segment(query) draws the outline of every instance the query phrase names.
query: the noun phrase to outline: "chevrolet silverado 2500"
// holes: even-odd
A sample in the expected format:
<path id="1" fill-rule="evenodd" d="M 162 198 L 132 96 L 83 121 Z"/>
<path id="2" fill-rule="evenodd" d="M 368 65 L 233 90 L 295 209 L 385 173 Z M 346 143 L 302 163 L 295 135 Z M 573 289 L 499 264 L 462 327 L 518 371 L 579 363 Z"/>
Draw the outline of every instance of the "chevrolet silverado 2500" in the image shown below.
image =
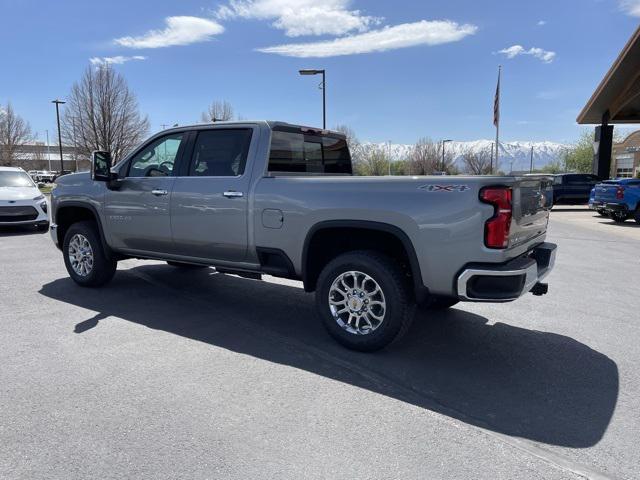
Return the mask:
<path id="1" fill-rule="evenodd" d="M 556 246 L 545 241 L 551 199 L 548 183 L 538 178 L 483 176 L 361 177 L 352 175 L 351 157 L 345 137 L 335 132 L 277 122 L 231 122 L 175 128 L 158 133 L 112 167 L 109 152 L 93 152 L 92 172 L 62 176 L 52 194 L 52 239 L 61 250 L 68 273 L 79 286 L 100 287 L 113 277 L 119 259 L 133 258 L 162 260 L 176 268 L 203 268 L 214 266 L 218 272 L 256 278 L 264 274 L 302 280 L 305 290 L 315 293 L 317 312 L 329 333 L 346 347 L 366 351 L 382 348 L 401 336 L 410 326 L 415 308 L 446 308 L 460 301 L 509 302 L 529 292 L 542 296 L 548 288 L 541 281 L 553 268 Z"/>

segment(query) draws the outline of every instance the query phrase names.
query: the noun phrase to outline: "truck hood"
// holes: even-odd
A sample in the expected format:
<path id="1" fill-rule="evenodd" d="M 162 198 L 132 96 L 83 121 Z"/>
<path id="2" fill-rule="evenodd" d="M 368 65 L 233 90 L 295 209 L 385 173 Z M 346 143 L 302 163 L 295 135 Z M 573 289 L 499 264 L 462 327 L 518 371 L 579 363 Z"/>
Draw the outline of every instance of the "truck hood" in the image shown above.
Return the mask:
<path id="1" fill-rule="evenodd" d="M 58 185 L 73 185 L 84 184 L 92 182 L 90 172 L 81 172 L 77 173 L 67 174 L 57 178 L 55 182 Z"/>
<path id="2" fill-rule="evenodd" d="M 35 187 L 29 186 L 22 187 L 0 187 L 0 200 L 4 201 L 23 200 L 30 200 L 41 195 L 40 191 Z"/>

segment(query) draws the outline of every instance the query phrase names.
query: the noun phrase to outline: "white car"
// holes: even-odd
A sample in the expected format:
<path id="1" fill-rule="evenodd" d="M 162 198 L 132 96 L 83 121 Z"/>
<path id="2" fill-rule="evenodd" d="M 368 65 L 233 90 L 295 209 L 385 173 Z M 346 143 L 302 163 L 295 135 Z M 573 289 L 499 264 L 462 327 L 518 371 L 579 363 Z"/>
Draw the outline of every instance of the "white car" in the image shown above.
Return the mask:
<path id="1" fill-rule="evenodd" d="M 33 225 L 42 230 L 47 230 L 49 226 L 49 219 L 46 199 L 32 179 L 22 168 L 0 166 L 0 226 L 13 225 Z"/>

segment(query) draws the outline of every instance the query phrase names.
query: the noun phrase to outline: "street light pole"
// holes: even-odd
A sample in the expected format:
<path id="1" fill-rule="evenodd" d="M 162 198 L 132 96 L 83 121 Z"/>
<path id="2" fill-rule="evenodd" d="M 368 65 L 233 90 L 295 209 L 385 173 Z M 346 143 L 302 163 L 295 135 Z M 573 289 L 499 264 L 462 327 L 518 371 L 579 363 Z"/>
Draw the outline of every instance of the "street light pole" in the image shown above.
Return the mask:
<path id="1" fill-rule="evenodd" d="M 323 130 L 326 130 L 326 73 L 324 69 L 322 71 L 322 84 L 323 106 Z"/>
<path id="2" fill-rule="evenodd" d="M 533 171 L 534 155 L 534 147 L 532 144 L 531 148 L 530 159 L 530 173 L 534 172 Z"/>
<path id="3" fill-rule="evenodd" d="M 57 123 L 59 142 L 60 164 L 60 173 L 62 174 L 64 170 L 63 158 L 63 154 L 61 138 L 60 122 L 59 111 L 59 105 L 67 103 L 58 99 L 52 101 L 56 106 L 56 111 Z"/>
<path id="4" fill-rule="evenodd" d="M 48 170 L 51 171 L 51 163 L 49 137 L 48 129 L 46 129 L 47 149 L 47 150 Z"/>
<path id="5" fill-rule="evenodd" d="M 303 69 L 299 70 L 299 74 L 304 76 L 315 75 L 322 75 L 322 81 L 321 85 L 322 95 L 323 120 L 323 129 L 326 129 L 326 72 L 324 69 L 318 70 L 320 69 Z"/>
<path id="6" fill-rule="evenodd" d="M 450 139 L 445 139 L 447 140 L 442 140 L 442 172 L 445 172 L 446 168 L 445 161 L 445 144 L 448 142 L 452 142 L 452 140 Z"/>

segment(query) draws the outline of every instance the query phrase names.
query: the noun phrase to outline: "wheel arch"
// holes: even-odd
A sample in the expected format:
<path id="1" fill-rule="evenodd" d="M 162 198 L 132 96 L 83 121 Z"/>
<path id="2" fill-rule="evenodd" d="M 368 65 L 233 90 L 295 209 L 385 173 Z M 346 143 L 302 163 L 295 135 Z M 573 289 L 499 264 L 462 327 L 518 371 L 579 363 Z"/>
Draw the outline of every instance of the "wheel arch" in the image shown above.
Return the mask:
<path id="1" fill-rule="evenodd" d="M 339 254 L 362 249 L 369 249 L 380 250 L 384 252 L 385 248 L 394 248 L 401 247 L 402 253 L 398 252 L 406 258 L 408 272 L 411 276 L 413 291 L 416 301 L 422 301 L 429 293 L 427 288 L 422 281 L 421 269 L 415 249 L 409 236 L 401 229 L 394 225 L 381 222 L 362 220 L 330 220 L 317 223 L 310 228 L 304 240 L 302 255 L 301 270 L 305 291 L 311 292 L 315 290 L 320 271 L 327 262 Z M 317 242 L 327 236 L 339 235 L 345 233 L 351 234 L 348 240 L 345 244 L 342 240 L 337 248 L 329 248 L 329 251 L 319 257 L 310 257 L 318 247 Z M 368 232 L 373 233 L 373 240 L 383 239 L 385 243 L 384 248 L 375 249 L 375 245 L 365 245 L 361 248 L 355 248 L 354 242 L 360 236 Z M 355 233 L 359 234 L 355 238 L 351 236 Z M 389 244 L 389 240 L 396 243 Z"/>
<path id="2" fill-rule="evenodd" d="M 67 201 L 58 205 L 55 212 L 56 233 L 58 241 L 59 248 L 62 249 L 65 235 L 70 226 L 81 221 L 93 221 L 97 226 L 99 237 L 105 253 L 109 257 L 114 255 L 106 240 L 101 219 L 96 209 L 93 205 L 81 202 Z"/>

